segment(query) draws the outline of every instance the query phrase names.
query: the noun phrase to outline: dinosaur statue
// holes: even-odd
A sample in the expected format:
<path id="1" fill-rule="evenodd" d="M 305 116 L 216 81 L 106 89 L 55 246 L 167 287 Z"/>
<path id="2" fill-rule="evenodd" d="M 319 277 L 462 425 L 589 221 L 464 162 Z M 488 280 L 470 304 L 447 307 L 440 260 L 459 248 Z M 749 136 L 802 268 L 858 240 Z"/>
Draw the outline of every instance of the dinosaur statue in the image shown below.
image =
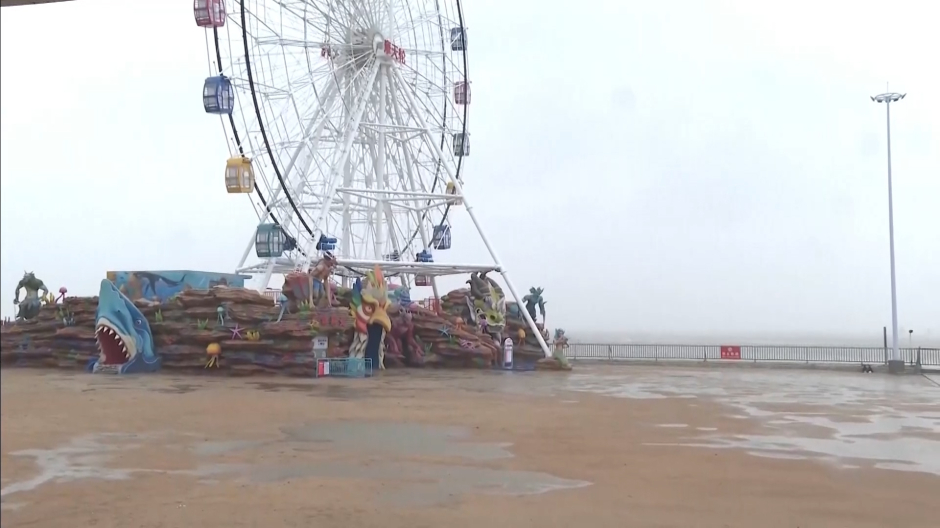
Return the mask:
<path id="1" fill-rule="evenodd" d="M 142 313 L 111 281 L 105 279 L 101 281 L 95 318 L 95 336 L 99 351 L 99 356 L 91 360 L 85 370 L 94 373 L 103 372 L 121 374 L 148 373 L 158 371 L 162 362 L 155 352 L 150 325 Z"/>
<path id="2" fill-rule="evenodd" d="M 472 273 L 468 282 L 470 286 L 470 296 L 466 299 L 470 312 L 471 320 L 499 342 L 501 342 L 502 333 L 506 323 L 506 301 L 502 290 L 494 280 L 486 276 L 486 272 L 482 273 Z"/>
<path id="3" fill-rule="evenodd" d="M 384 369 L 385 336 L 391 329 L 391 321 L 387 312 L 389 303 L 386 283 L 381 268 L 376 266 L 374 270 L 367 273 L 365 282 L 357 278 L 352 290 L 350 313 L 354 320 L 354 336 L 349 351 L 349 358 L 370 358 L 374 368 Z"/>
<path id="4" fill-rule="evenodd" d="M 18 283 L 15 292 L 14 304 L 19 306 L 16 321 L 30 320 L 37 316 L 41 308 L 42 304 L 41 299 L 46 297 L 49 293 L 48 289 L 43 282 L 35 276 L 33 272 L 24 272 L 24 276 Z M 22 303 L 19 298 L 21 288 L 26 290 Z M 43 292 L 42 296 L 39 295 L 39 291 Z"/>
<path id="5" fill-rule="evenodd" d="M 545 316 L 545 306 L 547 303 L 542 296 L 544 289 L 540 287 L 531 287 L 528 294 L 523 297 L 523 301 L 528 312 L 533 321 L 537 321 L 536 314 L 536 308 L 541 315 L 544 322 Z"/>

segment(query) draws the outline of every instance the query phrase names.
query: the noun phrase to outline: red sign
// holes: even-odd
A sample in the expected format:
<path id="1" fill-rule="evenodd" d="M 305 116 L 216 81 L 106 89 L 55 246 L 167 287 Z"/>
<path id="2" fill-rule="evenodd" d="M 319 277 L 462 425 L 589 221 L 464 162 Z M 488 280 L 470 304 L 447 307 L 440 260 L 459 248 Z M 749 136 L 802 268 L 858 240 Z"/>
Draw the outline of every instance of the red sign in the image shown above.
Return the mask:
<path id="1" fill-rule="evenodd" d="M 721 359 L 737 360 L 741 359 L 741 346 L 722 346 L 720 354 Z"/>
<path id="2" fill-rule="evenodd" d="M 405 63 L 405 50 L 392 43 L 390 40 L 384 40 L 384 53 L 391 58 L 397 62 L 403 64 Z"/>

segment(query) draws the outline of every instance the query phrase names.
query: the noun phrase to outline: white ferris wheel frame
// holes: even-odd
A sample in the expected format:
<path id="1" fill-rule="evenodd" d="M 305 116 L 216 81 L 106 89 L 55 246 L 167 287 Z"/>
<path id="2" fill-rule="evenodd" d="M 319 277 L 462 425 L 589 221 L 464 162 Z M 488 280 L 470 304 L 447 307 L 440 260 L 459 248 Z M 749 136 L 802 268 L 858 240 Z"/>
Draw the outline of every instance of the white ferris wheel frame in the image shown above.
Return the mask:
<path id="1" fill-rule="evenodd" d="M 462 149 L 469 138 L 467 102 L 458 110 L 454 100 L 455 83 L 462 82 L 468 90 L 466 33 L 461 0 L 235 0 L 224 27 L 206 33 L 210 68 L 229 77 L 236 89 L 236 113 L 221 119 L 232 153 L 251 157 L 261 204 L 253 202 L 261 224 L 272 221 L 295 238 L 300 254 L 270 258 L 245 266 L 255 244 L 254 232 L 235 272 L 264 275 L 258 289 L 266 289 L 273 274 L 310 269 L 322 255 L 315 247 L 321 235 L 337 237 L 337 271 L 354 276 L 379 265 L 388 276 L 398 276 L 406 286 L 413 275 L 429 276 L 435 297 L 439 298 L 436 276 L 493 271 L 499 272 L 519 306 L 523 302 L 466 196 L 461 179 L 465 158 L 445 149 L 459 133 Z M 488 264 L 416 262 L 416 253 L 432 247 L 432 227 L 445 224 L 453 202 L 460 200 L 493 261 Z M 527 310 L 520 310 L 547 357 L 552 354 Z M 461 28 L 462 50 L 453 50 L 447 37 L 453 27 Z M 419 12 L 421 5 L 435 5 L 435 13 Z M 451 51 L 460 51 L 460 61 L 447 61 Z M 300 54 L 306 59 L 306 73 L 298 63 Z M 439 60 L 443 66 L 437 71 L 428 65 Z M 291 77 L 291 61 L 301 73 Z M 454 7 L 442 14 L 440 5 Z M 384 258 L 394 252 L 400 260 Z"/>

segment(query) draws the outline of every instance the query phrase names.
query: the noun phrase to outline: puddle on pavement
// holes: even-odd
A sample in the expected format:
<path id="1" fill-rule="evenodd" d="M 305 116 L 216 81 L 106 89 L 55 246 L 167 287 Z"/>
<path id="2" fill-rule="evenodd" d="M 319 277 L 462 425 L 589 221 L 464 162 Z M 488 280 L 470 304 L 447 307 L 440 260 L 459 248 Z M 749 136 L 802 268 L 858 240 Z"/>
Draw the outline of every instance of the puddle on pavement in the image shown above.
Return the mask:
<path id="1" fill-rule="evenodd" d="M 401 423 L 341 422 L 327 422 L 296 427 L 281 428 L 288 441 L 301 442 L 328 443 L 339 449 L 360 453 L 388 453 L 403 456 L 456 457 L 479 461 L 500 459 L 513 457 L 507 449 L 511 444 L 469 442 L 470 431 L 464 428 L 431 426 Z"/>
<path id="2" fill-rule="evenodd" d="M 383 487 L 379 492 L 379 498 L 386 502 L 404 506 L 418 506 L 439 505 L 451 502 L 468 493 L 476 493 L 520 496 L 539 494 L 558 490 L 573 489 L 588 486 L 589 482 L 564 479 L 540 472 L 505 470 L 477 467 L 404 462 L 372 462 L 368 466 L 346 461 L 332 461 L 304 466 L 262 467 L 248 467 L 246 476 L 254 483 L 275 482 L 304 478 L 366 479 L 395 482 L 395 486 Z M 226 472 L 224 467 L 205 468 L 211 473 Z"/>
<path id="3" fill-rule="evenodd" d="M 209 459 L 190 470 L 165 470 L 150 468 L 114 468 L 116 455 L 140 448 L 146 435 L 103 434 L 78 437 L 67 444 L 53 449 L 36 449 L 10 453 L 14 456 L 32 457 L 39 468 L 39 475 L 23 481 L 4 483 L 2 490 L 4 509 L 18 508 L 7 496 L 30 491 L 46 484 L 79 480 L 127 480 L 142 472 L 197 477 L 205 485 L 215 484 L 223 477 L 241 478 L 258 483 L 309 478 L 360 479 L 395 482 L 378 491 L 378 499 L 398 505 L 426 505 L 449 503 L 468 493 L 515 495 L 529 495 L 588 486 L 589 482 L 565 479 L 541 472 L 506 470 L 457 464 L 444 464 L 415 461 L 414 457 L 430 457 L 436 459 L 462 459 L 473 462 L 498 460 L 512 457 L 508 444 L 471 442 L 469 429 L 412 424 L 353 422 L 349 421 L 282 428 L 283 438 L 263 440 L 195 441 L 189 435 L 178 435 L 156 444 L 166 449 L 185 449 L 201 459 Z M 252 456 L 267 449 L 276 449 L 280 455 L 303 452 L 310 442 L 349 454 L 362 454 L 361 462 L 354 457 L 306 463 L 300 460 L 290 465 L 270 464 L 213 464 L 210 458 L 240 451 L 253 461 L 265 458 Z M 396 460 L 395 457 L 408 457 L 413 460 Z M 121 457 L 131 461 L 135 457 Z"/>

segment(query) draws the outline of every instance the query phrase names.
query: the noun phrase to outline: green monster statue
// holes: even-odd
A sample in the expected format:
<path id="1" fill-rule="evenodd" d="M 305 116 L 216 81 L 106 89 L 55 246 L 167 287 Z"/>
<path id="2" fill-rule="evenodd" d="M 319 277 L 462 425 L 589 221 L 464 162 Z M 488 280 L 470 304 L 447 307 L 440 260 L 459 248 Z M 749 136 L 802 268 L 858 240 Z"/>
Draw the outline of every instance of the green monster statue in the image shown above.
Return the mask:
<path id="1" fill-rule="evenodd" d="M 48 289 L 43 282 L 35 276 L 33 272 L 24 272 L 24 276 L 19 282 L 16 288 L 15 295 L 14 304 L 19 306 L 16 318 L 17 321 L 32 319 L 37 316 L 42 306 L 41 299 L 39 292 L 41 289 L 43 298 L 49 294 Z M 19 299 L 21 289 L 26 289 L 26 295 L 21 303 Z"/>
<path id="2" fill-rule="evenodd" d="M 545 305 L 548 303 L 544 300 L 543 295 L 544 289 L 540 287 L 531 287 L 528 294 L 523 297 L 523 301 L 528 312 L 533 321 L 537 321 L 536 314 L 536 308 L 541 315 L 544 323 L 545 317 Z"/>

